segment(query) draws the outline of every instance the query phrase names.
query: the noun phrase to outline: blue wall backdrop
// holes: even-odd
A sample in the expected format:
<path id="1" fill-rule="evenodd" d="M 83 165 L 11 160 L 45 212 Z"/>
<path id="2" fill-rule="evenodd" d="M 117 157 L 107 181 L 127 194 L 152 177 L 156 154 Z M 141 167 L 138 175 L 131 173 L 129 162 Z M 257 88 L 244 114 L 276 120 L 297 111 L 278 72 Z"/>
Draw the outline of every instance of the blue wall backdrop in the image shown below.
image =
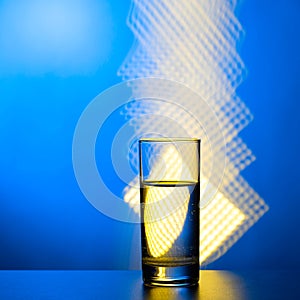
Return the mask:
<path id="1" fill-rule="evenodd" d="M 133 35 L 125 24 L 131 1 L 103 0 L 56 0 L 50 1 L 28 0 L 0 0 L 0 212 L 0 269 L 125 269 L 131 267 L 130 256 L 132 246 L 140 247 L 134 238 L 137 226 L 110 219 L 94 209 L 82 194 L 77 184 L 72 167 L 72 140 L 75 127 L 82 111 L 97 94 L 122 80 L 115 74 L 133 43 Z M 300 56 L 299 26 L 300 4 L 299 0 L 271 1 L 246 0 L 239 6 L 238 15 L 246 33 L 240 52 L 248 70 L 248 76 L 239 88 L 238 93 L 254 115 L 254 120 L 240 135 L 258 159 L 242 173 L 251 186 L 263 197 L 270 207 L 269 212 L 256 224 L 221 258 L 208 267 L 217 269 L 266 268 L 299 268 L 300 226 L 300 171 L 299 155 L 300 151 L 300 120 L 299 116 Z"/>

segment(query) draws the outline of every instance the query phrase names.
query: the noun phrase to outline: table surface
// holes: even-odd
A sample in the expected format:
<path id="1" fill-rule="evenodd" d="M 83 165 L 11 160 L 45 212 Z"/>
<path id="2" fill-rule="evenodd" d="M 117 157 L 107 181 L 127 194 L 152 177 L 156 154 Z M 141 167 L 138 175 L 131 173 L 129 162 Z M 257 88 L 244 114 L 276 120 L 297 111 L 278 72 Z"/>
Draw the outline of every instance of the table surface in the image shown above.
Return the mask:
<path id="1" fill-rule="evenodd" d="M 211 299 L 216 300 L 220 299 L 224 300 L 263 299 L 300 299 L 300 272 L 296 271 L 245 271 L 241 272 L 204 270 L 200 271 L 200 279 L 199 286 L 191 288 L 174 288 L 158 287 L 152 288 L 146 287 L 142 284 L 141 271 L 118 271 L 114 270 L 90 271 L 35 271 L 0 271 L 0 299 L 105 299 L 120 299 L 124 300 L 149 299 L 162 300 L 177 299 Z"/>

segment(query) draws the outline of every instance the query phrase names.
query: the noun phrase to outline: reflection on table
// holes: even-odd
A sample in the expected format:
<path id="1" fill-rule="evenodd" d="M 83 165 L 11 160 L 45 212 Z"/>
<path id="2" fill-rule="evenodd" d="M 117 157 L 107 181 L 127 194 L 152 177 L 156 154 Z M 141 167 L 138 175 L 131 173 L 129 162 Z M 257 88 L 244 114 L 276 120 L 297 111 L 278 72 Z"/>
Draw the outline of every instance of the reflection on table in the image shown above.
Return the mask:
<path id="1" fill-rule="evenodd" d="M 74 300 L 79 299 L 99 299 L 104 300 L 108 299 L 137 300 L 145 299 L 166 300 L 194 299 L 233 300 L 287 299 L 300 299 L 300 287 L 299 283 L 300 275 L 300 271 L 280 271 L 276 270 L 262 271 L 245 271 L 241 272 L 219 271 L 202 270 L 200 273 L 200 281 L 199 285 L 194 287 L 168 288 L 158 287 L 150 288 L 143 285 L 141 275 L 141 271 L 120 271 L 115 270 L 105 271 L 0 271 L 0 299 L 70 299 Z"/>

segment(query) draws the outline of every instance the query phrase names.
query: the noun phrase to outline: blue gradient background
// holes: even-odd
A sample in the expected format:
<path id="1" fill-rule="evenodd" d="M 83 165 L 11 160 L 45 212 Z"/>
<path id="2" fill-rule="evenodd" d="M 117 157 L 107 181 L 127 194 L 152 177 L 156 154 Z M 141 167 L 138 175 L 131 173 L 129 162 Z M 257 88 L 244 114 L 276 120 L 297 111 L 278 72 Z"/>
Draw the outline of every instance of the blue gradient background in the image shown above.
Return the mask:
<path id="1" fill-rule="evenodd" d="M 122 223 L 106 217 L 93 208 L 80 191 L 73 173 L 72 162 L 72 141 L 74 129 L 82 111 L 95 96 L 105 89 L 121 81 L 116 74 L 133 41 L 133 35 L 125 24 L 131 1 L 103 0 L 55 0 L 51 1 L 33 0 L 0 0 L 0 235 L 0 269 L 125 269 L 134 267 L 130 261 L 131 247 L 140 247 L 136 238 L 136 225 Z M 300 2 L 296 0 L 272 1 L 245 0 L 238 8 L 238 15 L 246 33 L 240 52 L 248 70 L 248 77 L 238 89 L 238 93 L 254 115 L 254 121 L 240 134 L 257 157 L 256 161 L 242 173 L 251 186 L 263 197 L 270 207 L 270 211 L 253 227 L 221 258 L 208 267 L 217 269 L 272 268 L 299 268 L 300 224 L 300 175 L 299 102 L 300 65 L 299 61 L 300 45 L 299 37 L 300 13 Z"/>

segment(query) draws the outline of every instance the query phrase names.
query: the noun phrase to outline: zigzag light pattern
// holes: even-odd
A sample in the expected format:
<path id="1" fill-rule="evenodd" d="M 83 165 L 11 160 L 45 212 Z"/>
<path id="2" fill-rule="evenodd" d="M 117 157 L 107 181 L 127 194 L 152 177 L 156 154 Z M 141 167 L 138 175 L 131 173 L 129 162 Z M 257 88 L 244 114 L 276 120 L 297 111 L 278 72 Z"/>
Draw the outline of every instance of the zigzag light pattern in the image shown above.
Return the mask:
<path id="1" fill-rule="evenodd" d="M 134 78 L 153 77 L 163 78 L 181 82 L 199 94 L 207 103 L 218 119 L 224 141 L 219 140 L 216 127 L 210 121 L 207 109 L 196 103 L 180 90 L 169 89 L 163 85 L 164 95 L 171 95 L 176 98 L 175 105 L 165 102 L 148 99 L 147 101 L 132 101 L 125 110 L 138 138 L 149 133 L 159 133 L 165 136 L 178 136 L 187 132 L 190 136 L 201 137 L 202 143 L 201 167 L 202 171 L 202 197 L 203 207 L 201 211 L 200 240 L 200 261 L 202 265 L 212 262 L 222 255 L 268 210 L 268 206 L 241 176 L 240 172 L 254 160 L 254 156 L 238 135 L 241 130 L 253 119 L 248 109 L 235 92 L 245 76 L 245 66 L 237 51 L 237 44 L 243 34 L 243 30 L 234 13 L 237 1 L 223 0 L 193 0 L 187 1 L 179 0 L 133 0 L 127 23 L 135 36 L 135 42 L 119 70 L 118 74 L 125 80 Z M 136 205 L 139 201 L 139 190 L 132 187 L 138 183 L 137 177 L 124 191 L 124 200 L 139 213 Z M 146 83 L 134 87 L 136 99 L 140 99 L 149 88 Z M 177 127 L 172 128 L 165 126 L 165 116 L 176 121 Z M 214 182 L 213 173 L 224 172 L 221 184 Z M 132 164 L 137 166 L 138 157 L 137 150 L 129 158 Z M 184 107 L 193 107 L 193 110 L 184 111 L 178 108 L 177 103 Z M 218 190 L 211 199 L 210 188 Z M 157 95 L 159 99 L 160 92 L 158 87 Z M 211 145 L 216 150 L 211 152 Z M 223 158 L 224 150 L 226 167 Z M 199 122 L 205 126 L 199 126 Z"/>

